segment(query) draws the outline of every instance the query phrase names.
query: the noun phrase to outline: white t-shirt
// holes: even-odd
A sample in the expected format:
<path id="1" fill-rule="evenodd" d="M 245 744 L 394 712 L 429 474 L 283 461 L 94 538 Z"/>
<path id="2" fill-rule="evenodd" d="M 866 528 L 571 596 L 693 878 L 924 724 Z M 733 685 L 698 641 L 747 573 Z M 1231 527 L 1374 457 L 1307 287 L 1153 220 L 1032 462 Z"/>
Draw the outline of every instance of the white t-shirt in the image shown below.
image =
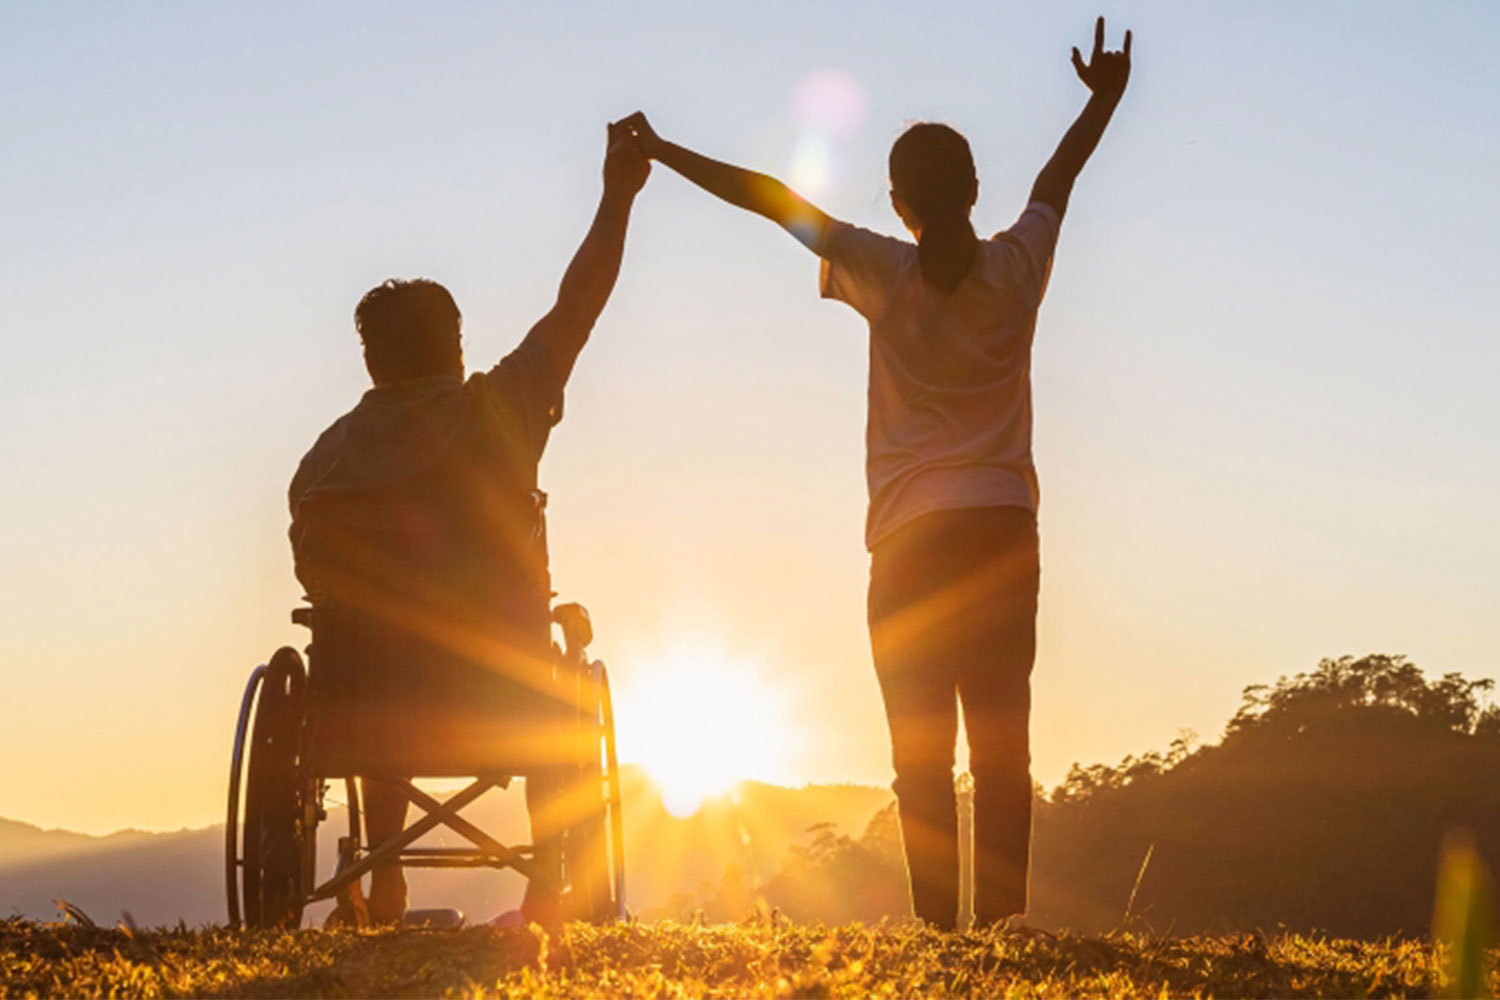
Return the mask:
<path id="1" fill-rule="evenodd" d="M 1031 448 L 1030 355 L 1037 311 L 1046 287 L 1060 224 L 1058 214 L 1045 203 L 1032 202 L 1012 227 L 981 243 L 975 264 L 953 292 L 945 294 L 923 281 L 914 244 L 835 221 L 827 232 L 821 280 L 821 295 L 850 304 L 870 323 L 869 408 L 867 430 L 867 477 L 870 503 L 865 536 L 868 548 L 916 517 L 933 511 L 988 506 L 1019 506 L 1035 511 L 1040 497 Z"/>

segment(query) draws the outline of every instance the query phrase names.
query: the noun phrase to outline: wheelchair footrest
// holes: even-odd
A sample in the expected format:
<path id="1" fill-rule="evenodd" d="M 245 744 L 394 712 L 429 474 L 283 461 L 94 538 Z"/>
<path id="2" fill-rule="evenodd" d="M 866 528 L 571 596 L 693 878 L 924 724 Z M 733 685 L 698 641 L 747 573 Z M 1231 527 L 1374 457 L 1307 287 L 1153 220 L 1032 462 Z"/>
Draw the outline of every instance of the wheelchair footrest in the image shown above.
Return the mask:
<path id="1" fill-rule="evenodd" d="M 408 909 L 402 921 L 404 927 L 442 930 L 463 928 L 466 924 L 466 917 L 462 910 L 451 908 Z"/>

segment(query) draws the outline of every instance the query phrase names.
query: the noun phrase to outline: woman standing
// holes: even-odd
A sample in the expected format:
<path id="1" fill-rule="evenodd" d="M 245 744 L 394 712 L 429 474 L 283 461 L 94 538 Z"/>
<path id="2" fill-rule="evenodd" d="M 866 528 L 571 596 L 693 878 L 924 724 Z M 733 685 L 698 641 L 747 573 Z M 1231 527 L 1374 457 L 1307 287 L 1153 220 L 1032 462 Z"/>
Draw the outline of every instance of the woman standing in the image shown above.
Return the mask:
<path id="1" fill-rule="evenodd" d="M 959 920 L 959 851 L 953 773 L 958 703 L 963 705 L 974 783 L 975 923 L 996 923 L 1026 910 L 1031 812 L 1028 733 L 1039 567 L 1036 515 L 1039 493 L 1031 452 L 1030 352 L 1036 318 L 1072 185 L 1100 138 L 1127 84 L 1131 35 L 1120 52 L 1104 51 L 1104 22 L 1100 17 L 1089 62 L 1074 48 L 1072 62 L 1092 96 L 1034 183 L 1028 205 L 1012 228 L 983 241 L 969 222 L 979 187 L 968 142 L 947 125 L 923 123 L 907 128 L 890 151 L 891 202 L 916 244 L 881 235 L 832 219 L 773 178 L 715 161 L 661 139 L 640 113 L 626 120 L 647 154 L 718 197 L 778 222 L 822 259 L 821 294 L 851 304 L 870 324 L 867 545 L 872 553 L 869 616 L 873 655 L 890 726 L 897 796 L 916 915 L 937 927 L 952 930 Z"/>

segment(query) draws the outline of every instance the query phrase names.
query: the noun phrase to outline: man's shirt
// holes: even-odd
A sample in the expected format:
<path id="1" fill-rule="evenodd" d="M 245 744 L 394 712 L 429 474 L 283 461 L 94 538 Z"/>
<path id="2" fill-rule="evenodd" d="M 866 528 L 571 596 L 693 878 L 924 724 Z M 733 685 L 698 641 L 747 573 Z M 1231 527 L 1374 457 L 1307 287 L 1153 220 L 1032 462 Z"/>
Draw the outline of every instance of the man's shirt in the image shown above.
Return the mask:
<path id="1" fill-rule="evenodd" d="M 532 470 L 532 480 L 551 430 L 562 417 L 563 381 L 549 352 L 541 345 L 526 340 L 490 370 L 462 380 L 447 376 L 426 377 L 368 389 L 356 406 L 326 429 L 302 460 L 289 488 L 289 504 L 295 521 L 302 499 L 319 492 L 359 492 L 384 488 L 418 474 L 447 457 L 464 435 L 476 435 L 490 443 L 495 461 Z"/>
<path id="2" fill-rule="evenodd" d="M 314 598 L 344 599 L 351 589 L 377 589 L 403 603 L 427 604 L 465 620 L 506 619 L 529 630 L 545 620 L 548 592 L 545 545 L 537 500 L 537 467 L 552 428 L 561 418 L 564 378 L 546 347 L 526 340 L 490 370 L 467 378 L 431 377 L 371 388 L 354 408 L 326 429 L 303 459 L 290 485 L 291 537 L 298 576 Z M 438 579 L 422 579 L 405 565 L 435 568 Z"/>

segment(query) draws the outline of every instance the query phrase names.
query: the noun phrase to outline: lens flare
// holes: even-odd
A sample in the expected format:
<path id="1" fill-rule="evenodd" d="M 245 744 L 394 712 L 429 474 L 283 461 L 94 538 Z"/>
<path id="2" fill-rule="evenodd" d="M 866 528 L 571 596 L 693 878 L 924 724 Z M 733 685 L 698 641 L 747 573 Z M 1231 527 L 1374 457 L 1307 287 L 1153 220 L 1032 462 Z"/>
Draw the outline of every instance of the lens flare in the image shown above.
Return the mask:
<path id="1" fill-rule="evenodd" d="M 830 188 L 833 153 L 832 144 L 825 135 L 814 132 L 801 134 L 794 147 L 788 173 L 789 182 L 795 190 L 809 198 L 820 196 Z"/>
<path id="2" fill-rule="evenodd" d="M 853 138 L 864 123 L 868 104 L 868 96 L 862 85 L 851 75 L 841 70 L 829 68 L 809 73 L 800 80 L 794 89 L 792 101 L 794 117 L 800 129 L 822 132 L 835 139 L 846 140 Z"/>
<path id="3" fill-rule="evenodd" d="M 857 135 L 865 120 L 868 104 L 868 94 L 856 78 L 841 70 L 829 68 L 815 71 L 804 76 L 794 88 L 792 96 L 792 114 L 798 131 L 788 168 L 790 185 L 805 197 L 816 198 L 830 191 L 840 176 L 844 146 Z"/>

